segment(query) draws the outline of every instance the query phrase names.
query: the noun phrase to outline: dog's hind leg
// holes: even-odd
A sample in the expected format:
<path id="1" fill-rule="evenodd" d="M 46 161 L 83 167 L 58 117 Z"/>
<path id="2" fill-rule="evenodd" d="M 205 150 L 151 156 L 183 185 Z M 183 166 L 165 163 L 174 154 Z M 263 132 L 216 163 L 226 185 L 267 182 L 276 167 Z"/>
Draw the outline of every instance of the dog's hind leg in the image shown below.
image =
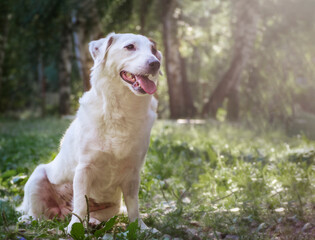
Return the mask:
<path id="1" fill-rule="evenodd" d="M 26 184 L 24 188 L 24 197 L 23 202 L 21 206 L 16 209 L 23 214 L 26 214 L 19 219 L 22 220 L 26 220 L 30 217 L 32 217 L 36 219 L 42 216 L 45 210 L 45 205 L 41 191 L 42 191 L 46 181 L 47 177 L 45 167 L 45 165 L 43 164 L 37 167 L 31 175 Z"/>
<path id="2" fill-rule="evenodd" d="M 71 182 L 70 184 L 55 185 L 50 182 L 47 176 L 47 168 L 50 166 L 47 164 L 42 164 L 37 167 L 31 175 L 24 188 L 24 198 L 22 204 L 17 210 L 24 214 L 20 219 L 20 221 L 27 221 L 31 217 L 37 219 L 41 217 L 48 218 L 52 218 L 56 216 L 61 217 L 66 215 L 71 212 L 72 186 Z"/>

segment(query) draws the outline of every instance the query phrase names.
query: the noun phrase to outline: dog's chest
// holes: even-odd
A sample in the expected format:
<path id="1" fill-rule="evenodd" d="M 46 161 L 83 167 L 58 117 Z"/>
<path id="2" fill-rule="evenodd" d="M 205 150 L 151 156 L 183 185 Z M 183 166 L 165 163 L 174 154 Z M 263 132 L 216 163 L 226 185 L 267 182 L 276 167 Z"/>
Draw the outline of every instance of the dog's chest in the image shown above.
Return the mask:
<path id="1" fill-rule="evenodd" d="M 107 121 L 98 131 L 98 142 L 99 150 L 106 153 L 113 155 L 117 159 L 124 159 L 131 155 L 144 155 L 148 148 L 149 140 L 150 136 L 150 132 L 152 125 L 149 121 L 146 121 L 131 123 L 127 121 L 119 120 L 114 121 Z"/>

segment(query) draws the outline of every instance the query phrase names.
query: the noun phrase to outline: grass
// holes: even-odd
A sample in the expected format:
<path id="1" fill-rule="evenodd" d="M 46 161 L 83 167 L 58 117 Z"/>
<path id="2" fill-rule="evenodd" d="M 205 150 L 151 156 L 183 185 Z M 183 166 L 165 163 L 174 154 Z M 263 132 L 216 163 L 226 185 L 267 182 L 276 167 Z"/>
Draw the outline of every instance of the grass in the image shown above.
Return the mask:
<path id="1" fill-rule="evenodd" d="M 174 238 L 193 239 L 315 239 L 315 143 L 300 135 L 288 137 L 280 131 L 271 130 L 258 132 L 249 130 L 239 125 L 220 124 L 211 122 L 201 125 L 186 125 L 168 121 L 158 121 L 153 128 L 150 147 L 143 171 L 140 192 L 141 213 L 147 225 L 161 231 L 156 234 L 139 232 L 133 224 L 129 224 L 126 216 L 119 215 L 111 228 L 101 232 L 105 239 L 170 239 Z M 9 239 L 28 239 L 41 238 L 52 239 L 67 238 L 63 229 L 67 224 L 67 220 L 34 221 L 29 225 L 17 223 L 18 215 L 13 208 L 21 202 L 23 193 L 22 188 L 32 171 L 38 163 L 52 161 L 58 150 L 59 140 L 69 124 L 68 120 L 49 119 L 39 120 L 12 121 L 0 120 L 0 207 L 2 214 L 0 221 L 0 238 Z M 85 229 L 87 233 L 80 238 L 97 239 L 95 229 Z M 100 227 L 106 228 L 105 223 Z"/>

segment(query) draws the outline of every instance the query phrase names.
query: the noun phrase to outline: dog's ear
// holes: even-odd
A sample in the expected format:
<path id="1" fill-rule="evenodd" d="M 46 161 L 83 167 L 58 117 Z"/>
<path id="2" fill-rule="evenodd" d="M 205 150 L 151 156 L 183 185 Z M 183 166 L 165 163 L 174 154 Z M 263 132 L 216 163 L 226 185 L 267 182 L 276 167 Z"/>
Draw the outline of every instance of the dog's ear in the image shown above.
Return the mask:
<path id="1" fill-rule="evenodd" d="M 113 42 L 115 33 L 111 33 L 106 36 L 106 37 L 95 41 L 91 41 L 89 44 L 89 50 L 92 57 L 95 63 L 97 60 L 101 60 L 104 58 L 106 54 Z"/>

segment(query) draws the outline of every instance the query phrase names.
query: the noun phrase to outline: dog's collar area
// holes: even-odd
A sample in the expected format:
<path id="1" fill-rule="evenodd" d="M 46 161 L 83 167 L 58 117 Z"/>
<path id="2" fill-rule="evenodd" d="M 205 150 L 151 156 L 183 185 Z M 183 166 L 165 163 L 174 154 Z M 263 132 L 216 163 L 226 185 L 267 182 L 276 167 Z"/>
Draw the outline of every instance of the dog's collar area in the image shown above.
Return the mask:
<path id="1" fill-rule="evenodd" d="M 126 71 L 121 71 L 120 74 L 121 78 L 126 82 L 132 85 L 133 89 L 138 92 L 144 94 L 148 93 L 149 94 L 153 94 L 155 93 L 157 89 L 155 83 L 151 80 L 145 75 L 136 75 Z"/>

